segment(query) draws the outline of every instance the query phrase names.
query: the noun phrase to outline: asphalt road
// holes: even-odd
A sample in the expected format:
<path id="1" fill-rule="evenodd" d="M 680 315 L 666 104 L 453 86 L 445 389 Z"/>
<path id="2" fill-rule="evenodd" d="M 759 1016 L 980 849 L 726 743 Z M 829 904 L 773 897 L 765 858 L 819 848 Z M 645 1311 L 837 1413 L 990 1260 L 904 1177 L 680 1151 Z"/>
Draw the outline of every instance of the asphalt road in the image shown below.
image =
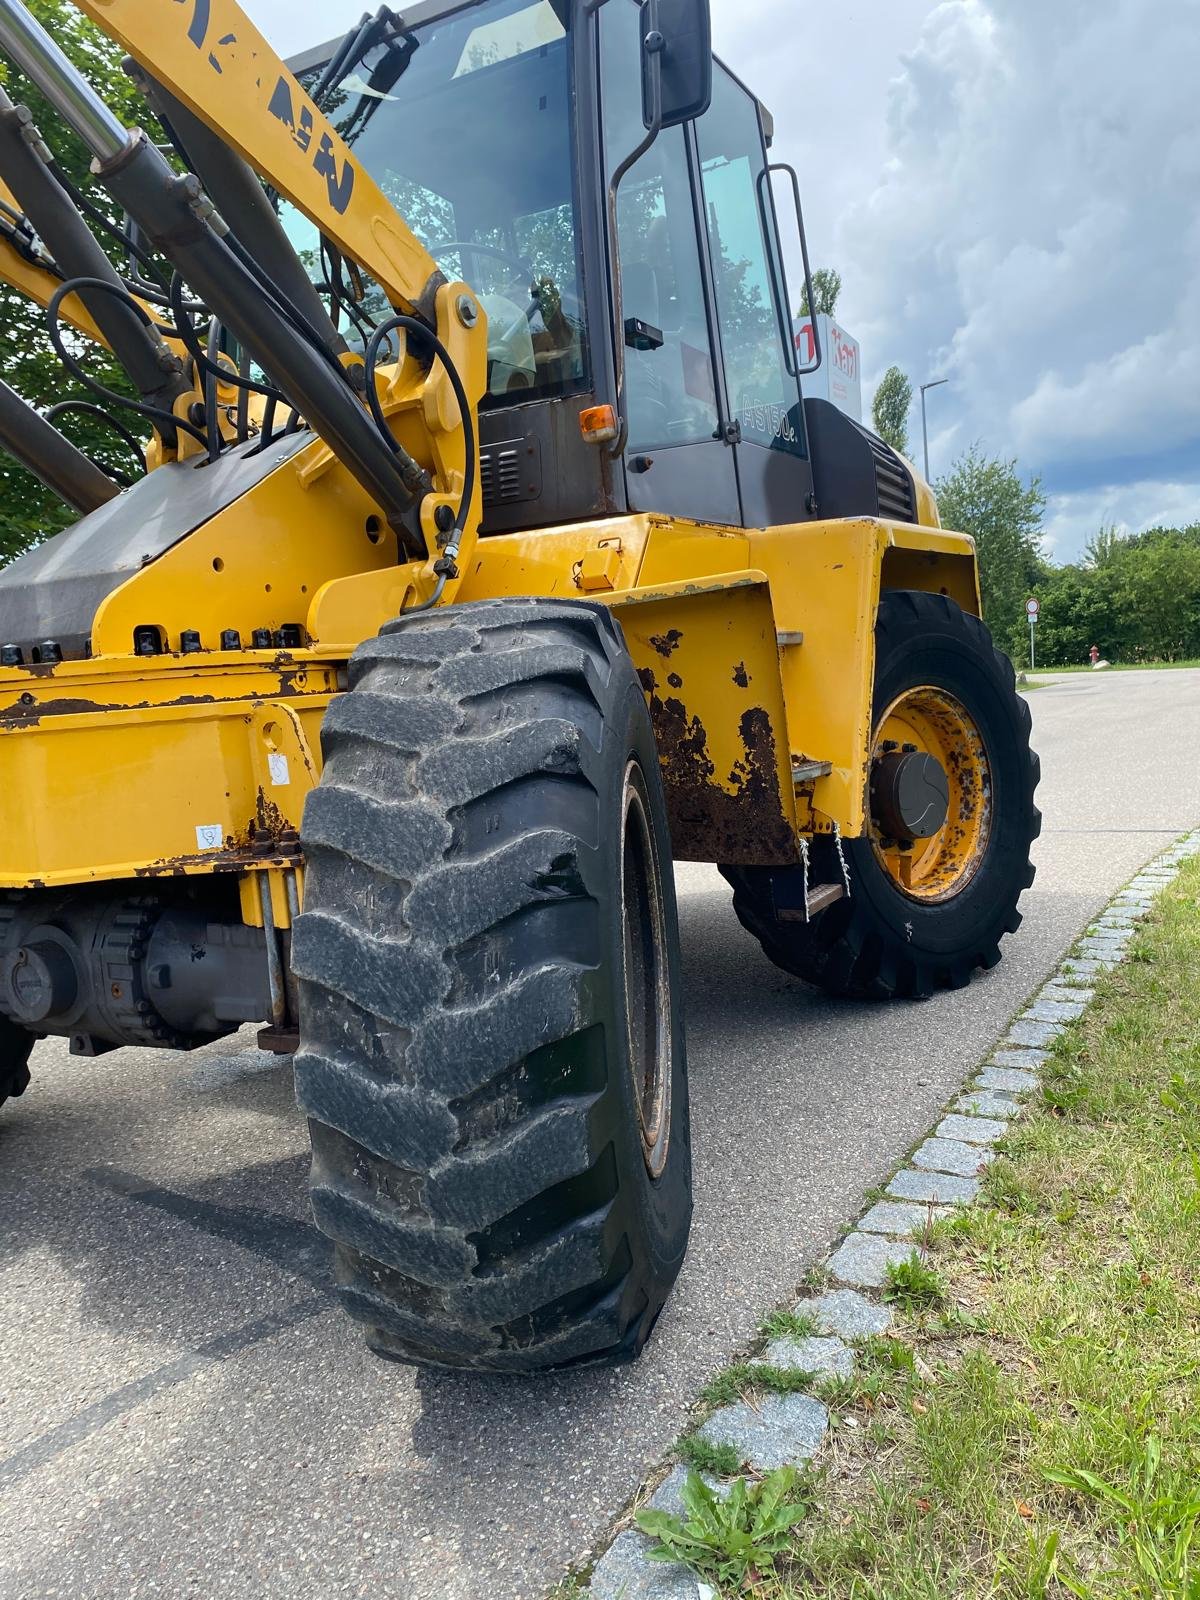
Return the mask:
<path id="1" fill-rule="evenodd" d="M 646 1356 L 632 1369 L 529 1381 L 426 1374 L 372 1360 L 330 1299 L 326 1248 L 305 1219 L 305 1133 L 292 1103 L 289 1071 L 240 1040 L 186 1057 L 123 1051 L 92 1062 L 70 1059 L 56 1041 L 38 1046 L 32 1090 L 0 1115 L 0 1592 L 17 1600 L 129 1596 L 278 1597 L 392 1596 L 397 1600 L 533 1600 L 582 1555 L 677 1433 L 689 1395 L 752 1334 L 765 1310 L 793 1289 L 861 1199 L 926 1127 L 1095 909 L 1174 835 L 1200 822 L 1200 671 L 1068 677 L 1031 695 L 1046 820 L 1024 924 L 996 971 L 929 1003 L 878 1008 L 833 1004 L 772 968 L 735 922 L 724 885 L 709 868 L 680 869 L 697 1182 L 692 1252 Z"/>

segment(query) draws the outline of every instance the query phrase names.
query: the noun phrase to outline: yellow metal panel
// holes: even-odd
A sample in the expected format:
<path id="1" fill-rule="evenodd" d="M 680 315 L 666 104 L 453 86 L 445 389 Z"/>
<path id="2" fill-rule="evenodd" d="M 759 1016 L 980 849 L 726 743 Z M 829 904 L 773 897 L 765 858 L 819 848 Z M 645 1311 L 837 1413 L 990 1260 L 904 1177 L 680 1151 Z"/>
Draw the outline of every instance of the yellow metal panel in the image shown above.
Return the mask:
<path id="1" fill-rule="evenodd" d="M 686 580 L 703 579 L 713 574 L 743 570 L 751 564 L 746 531 L 678 520 L 660 519 L 653 525 L 638 578 L 639 586 L 651 586 Z"/>
<path id="2" fill-rule="evenodd" d="M 283 701 L 254 704 L 249 715 L 249 755 L 256 788 L 256 818 L 260 829 L 277 841 L 287 834 L 298 835 L 307 796 L 317 783 L 320 769 L 297 710 Z"/>
<path id="3" fill-rule="evenodd" d="M 653 519 L 643 515 L 631 515 L 513 534 L 491 536 L 479 539 L 459 589 L 458 600 L 466 601 L 507 596 L 543 595 L 571 599 L 586 598 L 576 579 L 576 568 L 590 550 L 617 550 L 620 560 L 614 576 L 614 591 L 624 591 L 634 586 Z"/>
<path id="4" fill-rule="evenodd" d="M 977 565 L 972 541 L 965 536 L 952 536 L 962 540 L 966 548 L 956 551 L 924 545 L 918 548 L 895 541 L 883 553 L 881 584 L 884 589 L 907 589 L 946 594 L 969 614 L 981 615 Z"/>
<path id="5" fill-rule="evenodd" d="M 195 659 L 66 663 L 50 671 L 0 671 L 0 887 L 10 888 L 167 874 L 244 870 L 248 866 L 295 862 L 303 798 L 318 776 L 319 726 L 338 679 L 334 664 L 282 662 L 265 652 L 226 669 L 197 667 Z M 270 760 L 283 755 L 287 772 Z"/>
<path id="6" fill-rule="evenodd" d="M 135 626 L 160 626 L 173 649 L 183 629 L 197 629 L 207 649 L 216 648 L 222 630 L 237 628 L 247 643 L 254 628 L 277 629 L 286 623 L 306 623 L 319 588 L 329 580 L 366 570 L 395 569 L 398 542 L 367 495 L 340 465 L 333 466 L 306 489 L 299 474 L 309 453 L 323 447 L 316 441 L 252 487 L 245 494 L 121 585 L 98 608 L 92 635 L 94 652 L 105 655 L 129 653 Z"/>
<path id="7" fill-rule="evenodd" d="M 797 756 L 832 762 L 832 773 L 814 784 L 814 805 L 847 834 L 862 832 L 874 664 L 874 622 L 878 603 L 880 559 L 887 540 L 883 524 L 865 519 L 797 525 L 750 534 L 751 557 L 770 577 L 775 623 L 782 633 L 802 632 L 803 644 L 780 649 L 791 751 Z"/>
<path id="8" fill-rule="evenodd" d="M 202 705 L 146 711 L 111 711 L 58 718 L 52 732 L 5 733 L 5 782 L 0 804 L 0 887 L 77 882 L 158 874 L 240 869 L 252 853 L 265 860 L 287 859 L 272 839 L 259 835 L 259 796 L 249 749 L 249 708 L 241 716 Z M 39 796 L 53 796 L 52 805 L 38 804 Z M 320 706 L 308 712 L 319 723 Z"/>
<path id="9" fill-rule="evenodd" d="M 795 800 L 770 592 L 762 572 L 748 572 L 642 590 L 612 601 L 649 704 L 659 750 L 675 857 L 746 865 L 799 859 L 795 831 Z"/>

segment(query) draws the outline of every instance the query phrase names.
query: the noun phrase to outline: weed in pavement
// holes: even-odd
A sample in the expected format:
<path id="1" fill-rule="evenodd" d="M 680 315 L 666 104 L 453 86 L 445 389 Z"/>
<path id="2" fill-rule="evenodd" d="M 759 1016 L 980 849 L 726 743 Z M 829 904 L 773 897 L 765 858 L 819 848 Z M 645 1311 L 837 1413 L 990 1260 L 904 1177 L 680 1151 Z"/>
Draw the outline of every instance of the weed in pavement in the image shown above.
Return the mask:
<path id="1" fill-rule="evenodd" d="M 937 1307 L 945 1299 L 942 1284 L 937 1270 L 926 1263 L 915 1248 L 907 1258 L 887 1264 L 883 1299 L 903 1310 L 914 1311 Z"/>
<path id="2" fill-rule="evenodd" d="M 765 1337 L 772 1339 L 787 1337 L 799 1339 L 816 1335 L 818 1331 L 818 1326 L 814 1318 L 794 1309 L 780 1309 L 773 1312 L 764 1320 L 761 1331 Z"/>
<path id="3" fill-rule="evenodd" d="M 814 1499 L 813 1482 L 808 1472 L 789 1466 L 769 1472 L 757 1480 L 737 1479 L 724 1498 L 713 1491 L 696 1472 L 690 1472 L 682 1488 L 683 1517 L 661 1510 L 639 1510 L 635 1519 L 642 1532 L 660 1541 L 649 1553 L 652 1559 L 682 1562 L 726 1592 L 728 1586 L 760 1581 L 791 1544 L 791 1529 L 807 1515 Z"/>
<path id="4" fill-rule="evenodd" d="M 732 1476 L 740 1470 L 742 1463 L 739 1453 L 733 1445 L 714 1443 L 694 1432 L 681 1437 L 676 1446 L 676 1452 L 682 1462 L 700 1472 L 716 1476 Z"/>

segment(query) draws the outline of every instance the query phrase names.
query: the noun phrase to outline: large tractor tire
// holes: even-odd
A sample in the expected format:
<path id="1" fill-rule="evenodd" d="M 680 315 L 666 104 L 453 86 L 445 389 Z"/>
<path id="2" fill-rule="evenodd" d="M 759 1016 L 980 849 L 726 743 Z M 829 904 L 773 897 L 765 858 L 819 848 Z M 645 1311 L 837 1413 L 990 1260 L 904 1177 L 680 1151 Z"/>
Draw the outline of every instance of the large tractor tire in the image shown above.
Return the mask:
<path id="1" fill-rule="evenodd" d="M 0 1015 L 0 1108 L 7 1099 L 22 1095 L 30 1082 L 28 1062 L 35 1040 L 33 1035 L 15 1024 L 7 1017 Z"/>
<path id="2" fill-rule="evenodd" d="M 801 868 L 721 868 L 733 885 L 735 913 L 776 965 L 836 995 L 867 999 L 929 996 L 936 988 L 965 986 L 976 968 L 990 968 L 1000 960 L 1000 939 L 1020 926 L 1019 897 L 1035 877 L 1028 851 L 1042 824 L 1034 799 L 1040 763 L 1030 748 L 1031 718 L 1007 657 L 995 649 L 985 625 L 942 595 L 892 590 L 881 598 L 875 631 L 876 659 L 868 831 L 859 839 L 818 836 L 810 848 L 809 879 L 812 884 L 843 884 L 843 861 L 850 892 L 806 923 Z M 905 840 L 895 819 L 898 803 L 915 816 L 927 802 L 938 815 L 939 791 L 946 821 L 935 833 Z"/>
<path id="3" fill-rule="evenodd" d="M 636 1357 L 662 1308 L 684 1257 L 691 1215 L 691 1165 L 675 897 L 660 771 L 647 708 L 617 624 L 601 605 L 516 599 L 459 605 L 396 621 L 354 654 L 347 692 L 332 704 L 323 728 L 324 773 L 305 810 L 306 904 L 294 935 L 293 966 L 299 981 L 301 1046 L 296 1063 L 297 1098 L 309 1118 L 313 1150 L 311 1197 L 317 1225 L 335 1241 L 339 1292 L 376 1353 L 417 1364 L 511 1372 Z"/>

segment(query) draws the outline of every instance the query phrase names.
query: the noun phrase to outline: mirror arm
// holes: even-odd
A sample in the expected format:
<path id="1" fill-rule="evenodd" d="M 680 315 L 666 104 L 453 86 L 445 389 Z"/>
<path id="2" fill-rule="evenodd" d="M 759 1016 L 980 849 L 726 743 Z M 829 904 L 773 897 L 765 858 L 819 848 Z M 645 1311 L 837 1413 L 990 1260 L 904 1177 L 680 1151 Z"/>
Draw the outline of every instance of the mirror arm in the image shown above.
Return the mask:
<path id="1" fill-rule="evenodd" d="M 662 111 L 661 52 L 663 41 L 658 29 L 658 0 L 643 0 L 642 15 L 647 24 L 643 39 L 644 50 L 654 59 L 650 75 L 651 117 L 645 136 L 631 152 L 627 154 L 612 173 L 607 189 L 607 225 L 612 288 L 614 347 L 617 411 L 619 424 L 617 436 L 608 447 L 608 454 L 615 458 L 623 453 L 628 434 L 628 425 L 625 390 L 624 322 L 617 220 L 617 191 L 624 177 L 651 147 L 662 129 Z M 594 0 L 591 9 L 598 9 L 606 0 Z"/>

